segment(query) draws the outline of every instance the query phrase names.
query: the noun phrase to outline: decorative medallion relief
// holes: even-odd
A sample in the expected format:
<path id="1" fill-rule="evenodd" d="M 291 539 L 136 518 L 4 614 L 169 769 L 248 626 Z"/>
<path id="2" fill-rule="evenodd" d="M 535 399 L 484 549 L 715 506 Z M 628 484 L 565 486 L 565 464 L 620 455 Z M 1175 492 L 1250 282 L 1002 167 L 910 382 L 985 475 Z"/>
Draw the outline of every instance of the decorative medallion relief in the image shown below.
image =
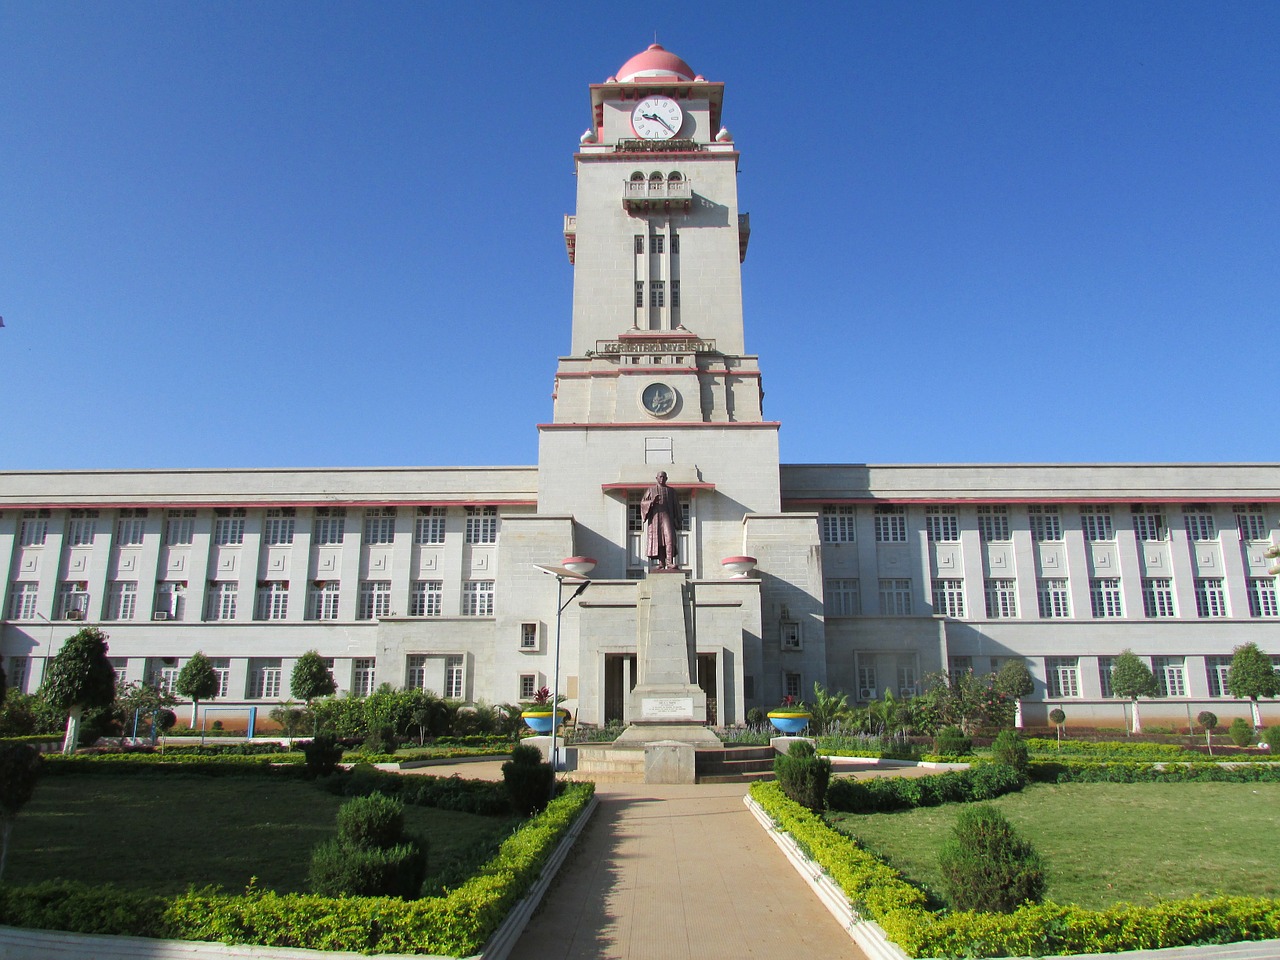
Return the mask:
<path id="1" fill-rule="evenodd" d="M 419 557 L 418 569 L 421 571 L 437 571 L 440 567 L 440 558 L 438 553 L 432 552 L 422 552 Z"/>
<path id="2" fill-rule="evenodd" d="M 219 573 L 234 573 L 238 567 L 238 553 L 232 552 L 220 552 L 217 562 L 216 568 Z"/>
<path id="3" fill-rule="evenodd" d="M 369 556 L 367 568 L 370 572 L 384 572 L 390 570 L 390 555 L 384 550 L 371 550 Z"/>
<path id="4" fill-rule="evenodd" d="M 937 545 L 936 552 L 936 569 L 952 572 L 960 569 L 961 565 L 958 547 L 949 544 Z"/>
<path id="5" fill-rule="evenodd" d="M 136 552 L 122 552 L 119 556 L 117 562 L 117 570 L 123 573 L 136 571 L 138 562 L 138 558 Z"/>
<path id="6" fill-rule="evenodd" d="M 171 573 L 180 573 L 186 570 L 186 562 L 187 556 L 185 552 L 171 552 L 168 557 L 166 566 L 166 570 Z"/>
<path id="7" fill-rule="evenodd" d="M 988 562 L 988 569 L 992 571 L 1008 572 L 1013 569 L 1012 559 L 1008 548 L 1000 547 L 993 547 L 988 550 L 987 560 Z"/>
<path id="8" fill-rule="evenodd" d="M 1061 572 L 1066 570 L 1066 561 L 1063 548 L 1057 544 L 1052 545 L 1040 544 L 1040 564 L 1041 568 L 1048 571 Z"/>
<path id="9" fill-rule="evenodd" d="M 1166 571 L 1170 569 L 1169 560 L 1166 547 L 1161 544 L 1145 544 L 1143 553 L 1144 567 L 1149 570 Z"/>
<path id="10" fill-rule="evenodd" d="M 1094 544 L 1092 551 L 1093 566 L 1095 570 L 1114 572 L 1118 571 L 1118 559 L 1114 545 L 1108 544 Z"/>
<path id="11" fill-rule="evenodd" d="M 33 574 L 38 573 L 39 567 L 39 554 L 23 554 L 20 564 L 21 572 L 25 574 Z"/>
<path id="12" fill-rule="evenodd" d="M 330 573 L 336 572 L 338 568 L 338 555 L 336 551 L 322 551 L 317 555 L 316 566 L 317 572 Z"/>
<path id="13" fill-rule="evenodd" d="M 71 554 L 68 560 L 67 568 L 69 572 L 85 572 L 88 568 L 88 557 L 87 553 L 76 551 Z"/>

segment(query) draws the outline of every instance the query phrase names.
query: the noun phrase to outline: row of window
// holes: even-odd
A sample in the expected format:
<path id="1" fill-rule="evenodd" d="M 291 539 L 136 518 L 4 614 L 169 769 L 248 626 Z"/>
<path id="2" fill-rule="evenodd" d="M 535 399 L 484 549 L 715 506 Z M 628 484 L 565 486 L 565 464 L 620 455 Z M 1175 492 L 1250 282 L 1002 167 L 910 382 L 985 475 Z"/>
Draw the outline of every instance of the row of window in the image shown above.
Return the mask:
<path id="1" fill-rule="evenodd" d="M 253 617 L 259 621 L 284 620 L 288 619 L 290 582 L 268 581 L 257 584 Z M 314 581 L 307 590 L 305 620 L 338 620 L 341 581 Z M 367 620 L 391 616 L 391 581 L 380 580 L 360 581 L 357 602 L 357 619 Z M 240 587 L 238 581 L 214 581 L 209 584 L 205 607 L 206 621 L 229 621 L 237 618 Z M 411 583 L 408 617 L 442 617 L 443 580 L 418 580 Z M 60 583 L 54 609 L 54 620 L 82 620 L 88 613 L 90 597 L 84 580 Z M 164 581 L 157 585 L 153 619 L 185 620 L 187 585 L 186 581 Z M 105 620 L 126 621 L 138 619 L 138 585 L 136 581 L 112 581 Z M 461 615 L 485 617 L 494 615 L 494 580 L 471 580 L 463 583 Z M 14 620 L 38 620 L 38 582 L 20 581 L 12 583 L 9 617 Z"/>
<path id="2" fill-rule="evenodd" d="M 661 280 L 652 280 L 647 282 L 648 290 L 648 306 L 655 308 L 665 307 L 668 282 Z M 635 285 L 635 300 L 634 304 L 636 308 L 644 308 L 646 304 L 646 281 L 636 280 Z M 671 307 L 680 308 L 680 280 L 673 280 L 669 282 Z"/>
<path id="3" fill-rule="evenodd" d="M 667 235 L 662 233 L 655 233 L 648 236 L 647 245 L 645 235 L 637 233 L 634 237 L 634 254 L 643 255 L 646 251 L 646 245 L 650 255 L 660 255 L 665 253 L 667 248 Z M 680 254 L 680 235 L 673 230 L 670 234 L 670 249 L 672 254 Z"/>
<path id="4" fill-rule="evenodd" d="M 1052 699 L 1082 697 L 1080 657 L 1050 657 L 1045 660 L 1047 696 Z M 1166 697 L 1187 697 L 1188 693 L 1186 657 L 1177 656 L 1156 656 L 1151 658 L 1151 668 L 1159 687 L 1159 695 Z M 1210 697 L 1229 697 L 1226 681 L 1233 657 L 1229 656 L 1204 656 L 1204 664 Z M 1112 686 L 1112 670 L 1116 658 L 1112 656 L 1099 656 L 1097 660 L 1099 684 L 1102 696 L 1109 699 L 1115 696 Z M 950 665 L 953 673 L 967 665 L 963 662 L 971 658 L 953 658 Z M 1273 666 L 1280 674 L 1280 657 L 1272 657 Z"/>
<path id="5" fill-rule="evenodd" d="M 1160 505 L 1135 504 L 1130 507 L 1130 520 L 1136 536 L 1141 541 L 1155 542 L 1168 540 L 1169 530 L 1166 508 Z M 828 504 L 821 511 L 822 538 L 828 543 L 853 542 L 856 537 L 856 509 L 854 505 Z M 894 504 L 873 505 L 875 537 L 877 542 L 905 542 L 907 538 L 906 506 Z M 1115 541 L 1116 528 L 1111 507 L 1107 505 L 1085 505 L 1079 507 L 1080 528 L 1086 540 L 1093 542 Z M 1063 540 L 1063 525 L 1060 507 L 1056 505 L 1028 505 L 1026 509 L 1031 536 L 1035 541 L 1052 542 Z M 1010 508 L 1006 505 L 977 506 L 977 528 L 980 538 L 987 542 L 1011 541 Z M 925 507 L 925 529 L 930 542 L 959 542 L 961 529 L 958 511 L 950 507 Z M 1235 504 L 1232 509 L 1239 534 L 1244 541 L 1259 542 L 1269 541 L 1271 529 L 1261 504 Z M 1183 525 L 1190 539 L 1199 542 L 1217 540 L 1217 522 L 1211 506 L 1206 504 L 1185 504 L 1182 510 Z"/>
<path id="6" fill-rule="evenodd" d="M 828 616 L 858 616 L 862 614 L 860 584 L 857 578 L 832 578 L 825 581 L 825 611 Z M 1037 579 L 1037 614 L 1046 620 L 1072 617 L 1068 580 L 1064 578 Z M 990 619 L 1006 619 L 1019 617 L 1016 580 L 995 578 L 984 580 L 985 616 Z M 1122 600 L 1120 578 L 1091 578 L 1089 582 L 1090 613 L 1093 618 L 1120 618 L 1125 616 Z M 1143 616 L 1152 619 L 1177 617 L 1172 578 L 1142 578 Z M 932 585 L 932 610 L 934 614 L 960 619 L 967 617 L 964 580 L 951 578 L 933 580 Z M 878 580 L 880 616 L 912 616 L 912 580 L 900 578 Z M 1196 617 L 1216 618 L 1229 616 L 1223 580 L 1219 578 L 1195 578 L 1194 583 Z M 1254 577 L 1247 580 L 1249 616 L 1255 618 L 1273 618 L 1280 615 L 1275 579 L 1271 577 Z"/>
<path id="7" fill-rule="evenodd" d="M 346 534 L 347 507 L 319 507 L 314 510 L 312 543 L 322 545 L 342 544 Z M 497 507 L 466 506 L 464 540 L 472 545 L 496 543 L 498 528 Z M 97 509 L 69 510 L 65 541 L 68 546 L 91 546 L 106 520 Z M 294 541 L 296 507 L 267 508 L 263 521 L 262 542 L 268 545 L 289 545 Z M 246 508 L 214 508 L 213 542 L 220 546 L 241 545 L 245 534 Z M 392 544 L 398 507 L 373 507 L 365 509 L 363 520 L 363 542 L 367 544 Z M 421 545 L 445 543 L 446 507 L 416 507 L 414 542 Z M 149 508 L 126 508 L 116 511 L 115 546 L 137 546 L 142 544 Z M 165 510 L 164 543 L 169 546 L 191 545 L 194 540 L 196 509 L 179 508 Z M 19 531 L 19 544 L 24 547 L 44 546 L 52 519 L 50 509 L 24 511 Z"/>

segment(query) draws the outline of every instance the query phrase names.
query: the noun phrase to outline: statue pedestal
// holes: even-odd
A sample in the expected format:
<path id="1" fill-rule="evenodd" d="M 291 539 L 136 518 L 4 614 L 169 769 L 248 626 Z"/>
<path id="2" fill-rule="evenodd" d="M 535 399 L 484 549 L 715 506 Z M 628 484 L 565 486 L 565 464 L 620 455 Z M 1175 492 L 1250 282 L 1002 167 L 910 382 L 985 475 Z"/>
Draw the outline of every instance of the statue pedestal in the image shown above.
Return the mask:
<path id="1" fill-rule="evenodd" d="M 721 742 L 705 727 L 707 696 L 696 683 L 696 656 L 690 588 L 683 571 L 652 571 L 649 577 L 637 584 L 637 684 L 630 694 L 633 722 L 615 743 L 622 746 L 669 741 L 719 747 Z"/>

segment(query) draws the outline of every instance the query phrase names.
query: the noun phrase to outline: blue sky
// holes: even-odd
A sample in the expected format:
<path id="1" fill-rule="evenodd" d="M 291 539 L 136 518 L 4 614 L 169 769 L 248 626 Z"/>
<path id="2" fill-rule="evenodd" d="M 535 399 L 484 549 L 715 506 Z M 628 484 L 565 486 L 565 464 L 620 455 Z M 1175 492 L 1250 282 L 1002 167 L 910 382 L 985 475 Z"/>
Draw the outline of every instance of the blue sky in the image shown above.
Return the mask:
<path id="1" fill-rule="evenodd" d="M 784 462 L 1275 461 L 1273 402 L 1280 246 L 1280 3 L 719 3 L 582 4 L 0 2 L 0 397 L 0 469 L 534 464 L 537 422 L 549 419 L 555 358 L 568 349 L 572 276 L 560 224 L 574 206 L 573 150 L 589 119 L 588 89 L 657 37 L 707 78 L 727 82 L 724 118 L 742 152 L 740 198 L 754 229 L 743 276 L 748 348 L 761 356 L 768 416 L 781 421 Z"/>

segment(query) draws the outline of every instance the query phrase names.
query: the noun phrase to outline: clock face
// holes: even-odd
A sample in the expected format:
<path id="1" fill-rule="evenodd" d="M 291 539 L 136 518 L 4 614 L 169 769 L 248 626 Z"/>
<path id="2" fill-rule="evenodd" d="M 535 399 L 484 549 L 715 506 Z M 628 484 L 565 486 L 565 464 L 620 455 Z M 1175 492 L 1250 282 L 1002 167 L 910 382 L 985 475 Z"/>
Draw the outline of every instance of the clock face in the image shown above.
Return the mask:
<path id="1" fill-rule="evenodd" d="M 632 125 L 635 132 L 639 137 L 649 140 L 667 140 L 676 136 L 683 125 L 683 112 L 677 101 L 665 96 L 650 96 L 640 101 L 632 111 Z"/>
<path id="2" fill-rule="evenodd" d="M 646 412 L 659 417 L 666 416 L 674 412 L 678 397 L 675 389 L 665 383 L 657 382 L 648 385 L 642 392 L 641 401 Z"/>

